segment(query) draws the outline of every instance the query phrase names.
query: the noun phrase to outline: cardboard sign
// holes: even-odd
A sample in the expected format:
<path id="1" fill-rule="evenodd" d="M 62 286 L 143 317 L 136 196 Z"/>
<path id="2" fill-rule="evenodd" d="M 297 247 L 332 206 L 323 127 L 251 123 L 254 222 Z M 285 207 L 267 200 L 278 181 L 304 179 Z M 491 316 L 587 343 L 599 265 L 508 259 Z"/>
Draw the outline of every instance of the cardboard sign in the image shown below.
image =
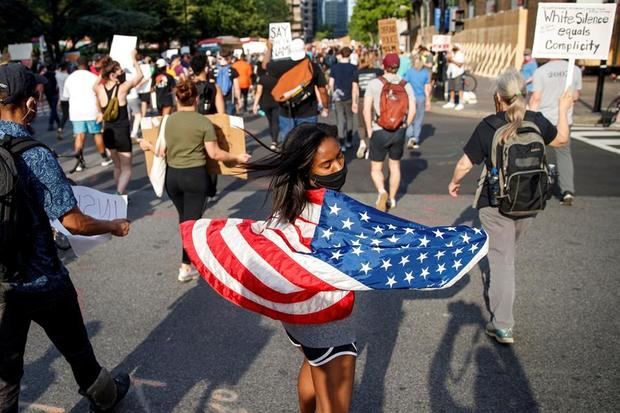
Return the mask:
<path id="1" fill-rule="evenodd" d="M 136 49 L 137 43 L 137 37 L 133 36 L 114 35 L 113 37 L 112 44 L 110 50 L 110 57 L 121 65 L 121 68 L 125 69 L 133 67 L 132 51 Z"/>
<path id="2" fill-rule="evenodd" d="M 127 197 L 104 193 L 88 187 L 80 186 L 72 186 L 73 192 L 78 204 L 78 206 L 83 213 L 97 219 L 104 220 L 127 219 Z M 81 256 L 89 250 L 109 240 L 112 236 L 109 234 L 105 234 L 93 236 L 87 236 L 73 235 L 61 224 L 59 220 L 54 220 L 51 225 L 59 232 L 66 236 L 76 256 Z"/>
<path id="3" fill-rule="evenodd" d="M 9 44 L 8 49 L 11 60 L 15 61 L 16 60 L 28 60 L 32 58 L 32 54 L 33 48 L 32 43 L 24 43 L 20 44 Z"/>
<path id="4" fill-rule="evenodd" d="M 441 52 L 450 51 L 451 45 L 451 35 L 432 35 L 432 41 L 431 50 L 434 52 Z"/>
<path id="5" fill-rule="evenodd" d="M 290 55 L 290 48 L 292 40 L 291 27 L 290 23 L 285 22 L 283 23 L 270 23 L 269 28 L 269 38 L 272 42 L 272 59 L 279 59 L 288 58 Z"/>
<path id="6" fill-rule="evenodd" d="M 379 36 L 381 43 L 382 50 L 384 54 L 389 53 L 399 53 L 399 35 L 397 27 L 397 19 L 393 18 L 391 19 L 383 19 L 378 21 L 378 28 Z"/>
<path id="7" fill-rule="evenodd" d="M 243 127 L 243 118 L 221 114 L 214 114 L 212 115 L 205 115 L 214 125 L 220 148 L 232 154 L 241 154 L 246 153 L 245 138 L 245 134 L 242 129 Z M 207 169 L 210 174 L 231 175 L 243 179 L 247 179 L 247 174 L 244 169 L 222 162 L 218 162 L 207 158 Z M 144 138 L 154 146 L 156 142 L 161 121 L 161 117 L 146 117 L 142 119 L 141 124 L 143 140 Z M 147 176 L 150 172 L 153 160 L 153 152 L 147 151 L 145 154 Z"/>
<path id="8" fill-rule="evenodd" d="M 617 4 L 573 3 L 540 3 L 538 5 L 535 34 L 532 54 L 534 58 L 589 59 L 604 60 L 608 57 Z"/>

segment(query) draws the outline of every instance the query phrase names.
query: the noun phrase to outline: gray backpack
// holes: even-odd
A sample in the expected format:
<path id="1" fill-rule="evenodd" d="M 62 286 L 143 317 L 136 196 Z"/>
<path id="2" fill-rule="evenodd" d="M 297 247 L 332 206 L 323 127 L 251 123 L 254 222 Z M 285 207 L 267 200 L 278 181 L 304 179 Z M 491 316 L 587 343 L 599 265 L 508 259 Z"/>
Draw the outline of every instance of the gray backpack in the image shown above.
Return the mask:
<path id="1" fill-rule="evenodd" d="M 546 146 L 538 126 L 530 121 L 523 121 L 514 135 L 501 144 L 499 140 L 508 124 L 496 117 L 489 117 L 485 120 L 495 131 L 493 138 L 491 158 L 492 170 L 488 172 L 486 165 L 483 169 L 474 201 L 474 207 L 476 206 L 486 179 L 490 200 L 497 200 L 490 206 L 497 206 L 502 213 L 508 216 L 517 217 L 531 216 L 543 211 L 546 206 L 546 201 L 550 198 L 553 184 L 553 180 L 549 173 L 549 168 L 546 157 Z M 496 176 L 491 175 L 492 171 L 496 171 Z"/>

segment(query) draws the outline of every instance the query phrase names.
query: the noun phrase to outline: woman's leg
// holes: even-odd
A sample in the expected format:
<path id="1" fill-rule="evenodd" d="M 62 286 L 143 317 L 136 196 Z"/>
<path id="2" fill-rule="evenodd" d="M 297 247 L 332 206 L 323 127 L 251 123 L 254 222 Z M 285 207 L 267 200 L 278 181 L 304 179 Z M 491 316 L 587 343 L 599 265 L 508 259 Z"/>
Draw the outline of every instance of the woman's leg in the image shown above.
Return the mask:
<path id="1" fill-rule="evenodd" d="M 117 192 L 120 194 L 125 194 L 127 186 L 131 178 L 132 172 L 132 152 L 117 152 L 116 150 L 119 161 L 120 168 L 118 180 L 115 179 L 117 183 Z M 116 173 L 116 160 L 115 162 L 115 175 Z"/>
<path id="2" fill-rule="evenodd" d="M 182 170 L 173 168 L 169 166 L 167 166 L 165 182 L 165 186 L 166 192 L 177 210 L 179 217 L 179 222 L 183 222 L 184 212 L 184 195 L 181 186 L 181 179 Z M 182 261 L 186 259 L 186 254 L 182 246 Z"/>
<path id="3" fill-rule="evenodd" d="M 419 142 L 420 138 L 421 132 L 425 111 L 425 100 L 421 99 L 416 100 L 416 112 L 415 117 L 413 123 L 413 138 Z M 410 137 L 412 136 L 407 136 Z"/>
<path id="4" fill-rule="evenodd" d="M 109 149 L 110 155 L 111 160 L 112 158 L 114 168 L 113 171 L 114 181 L 118 190 L 119 184 L 119 180 L 121 173 L 121 162 L 118 151 L 114 149 Z"/>
<path id="5" fill-rule="evenodd" d="M 311 375 L 314 388 L 316 395 L 316 411 L 320 413 L 348 413 L 351 402 L 355 371 L 355 366 L 356 358 L 351 355 L 342 355 L 320 366 L 315 367 L 310 366 Z"/>
<path id="6" fill-rule="evenodd" d="M 180 222 L 191 220 L 196 220 L 201 218 L 206 206 L 208 191 L 208 181 L 207 172 L 205 167 L 199 167 L 195 168 L 186 168 L 181 179 L 181 187 L 183 191 L 183 199 L 184 209 L 183 213 L 180 217 Z M 191 268 L 191 262 L 187 253 L 183 249 L 183 254 L 182 267 L 188 272 Z"/>
<path id="7" fill-rule="evenodd" d="M 300 409 L 300 413 L 314 413 L 316 410 L 316 395 L 312 378 L 311 367 L 305 356 L 303 362 L 300 368 L 298 379 L 298 393 Z"/>

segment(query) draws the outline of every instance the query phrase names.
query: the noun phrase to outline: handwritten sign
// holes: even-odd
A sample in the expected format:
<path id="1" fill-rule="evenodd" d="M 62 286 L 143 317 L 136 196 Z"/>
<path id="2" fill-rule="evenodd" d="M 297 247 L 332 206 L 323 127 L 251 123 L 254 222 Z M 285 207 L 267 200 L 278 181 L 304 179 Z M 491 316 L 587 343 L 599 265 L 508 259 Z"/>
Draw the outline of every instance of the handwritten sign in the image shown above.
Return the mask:
<path id="1" fill-rule="evenodd" d="M 379 36 L 381 43 L 382 50 L 384 54 L 389 53 L 399 53 L 399 35 L 397 27 L 397 19 L 391 18 L 393 19 L 383 19 L 378 21 L 378 28 Z"/>
<path id="2" fill-rule="evenodd" d="M 9 44 L 8 49 L 11 60 L 28 60 L 32 58 L 32 54 L 33 48 L 32 43 L 24 43 L 20 44 Z"/>
<path id="3" fill-rule="evenodd" d="M 442 52 L 450 50 L 451 42 L 451 35 L 432 35 L 432 41 L 431 50 L 434 52 Z"/>
<path id="4" fill-rule="evenodd" d="M 83 186 L 71 186 L 77 201 L 79 209 L 85 214 L 97 219 L 104 220 L 125 219 L 127 216 L 127 198 L 123 196 L 108 194 Z M 81 236 L 71 234 L 58 220 L 54 220 L 51 225 L 59 232 L 66 236 L 76 256 L 81 256 L 89 250 L 111 239 L 111 235 L 107 234 L 92 236 Z"/>
<path id="5" fill-rule="evenodd" d="M 541 3 L 538 6 L 535 35 L 532 53 L 534 58 L 557 58 L 606 60 L 608 56 L 616 11 L 616 4 L 574 3 Z"/>
<path id="6" fill-rule="evenodd" d="M 133 67 L 132 51 L 136 49 L 137 41 L 137 37 L 133 36 L 114 35 L 110 51 L 110 57 L 115 60 L 120 64 L 123 69 L 125 69 Z"/>
<path id="7" fill-rule="evenodd" d="M 272 59 L 279 59 L 288 58 L 290 55 L 290 48 L 292 40 L 291 27 L 289 22 L 285 22 L 283 23 L 270 23 L 269 28 L 269 38 L 272 42 Z"/>

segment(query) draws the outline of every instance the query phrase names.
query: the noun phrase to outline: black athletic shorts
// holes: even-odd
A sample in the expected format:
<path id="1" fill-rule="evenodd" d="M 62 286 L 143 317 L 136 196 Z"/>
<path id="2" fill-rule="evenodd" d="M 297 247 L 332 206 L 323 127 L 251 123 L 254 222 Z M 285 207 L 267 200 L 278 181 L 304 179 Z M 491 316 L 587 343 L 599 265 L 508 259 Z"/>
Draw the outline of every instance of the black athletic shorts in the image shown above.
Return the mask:
<path id="1" fill-rule="evenodd" d="M 372 161 L 381 162 L 385 160 L 386 155 L 389 155 L 389 159 L 394 160 L 399 160 L 403 157 L 405 141 L 405 128 L 401 128 L 395 131 L 379 130 L 373 132 L 370 140 L 369 155 L 369 159 Z"/>
<path id="2" fill-rule="evenodd" d="M 139 98 L 140 101 L 146 103 L 151 103 L 151 93 L 147 93 L 149 92 L 145 93 L 140 93 L 138 94 Z"/>
<path id="3" fill-rule="evenodd" d="M 103 134 L 103 138 L 106 149 L 115 150 L 119 152 L 132 152 L 132 144 L 130 136 L 130 128 L 128 123 L 126 126 L 120 126 L 108 127 L 104 128 Z"/>
<path id="4" fill-rule="evenodd" d="M 460 75 L 455 78 L 451 78 L 448 80 L 449 86 L 449 90 L 452 91 L 458 92 L 464 90 L 464 79 L 463 75 Z"/>
<path id="5" fill-rule="evenodd" d="M 295 347 L 301 348 L 310 365 L 315 367 L 320 366 L 330 361 L 339 356 L 350 355 L 357 357 L 357 348 L 355 342 L 348 344 L 324 348 L 314 348 L 305 346 L 300 343 L 292 336 L 287 332 L 288 338 Z"/>

